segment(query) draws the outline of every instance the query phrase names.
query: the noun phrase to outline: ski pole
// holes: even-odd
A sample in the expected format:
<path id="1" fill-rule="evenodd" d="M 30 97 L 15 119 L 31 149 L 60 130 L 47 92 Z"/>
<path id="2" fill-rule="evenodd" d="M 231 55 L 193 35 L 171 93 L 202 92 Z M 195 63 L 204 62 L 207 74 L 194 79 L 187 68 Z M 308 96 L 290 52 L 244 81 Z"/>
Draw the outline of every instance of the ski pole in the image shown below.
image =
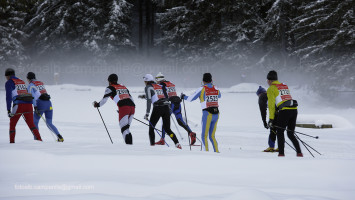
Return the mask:
<path id="1" fill-rule="evenodd" d="M 297 152 L 295 148 L 290 145 L 286 140 L 285 138 L 285 143 L 291 148 Z M 277 134 L 273 129 L 272 131 L 276 136 Z"/>
<path id="2" fill-rule="evenodd" d="M 99 110 L 98 106 L 97 109 L 101 118 L 107 132 L 112 144 L 113 144 L 113 142 L 107 128 L 102 116 L 100 111 Z"/>
<path id="3" fill-rule="evenodd" d="M 185 115 L 186 123 L 188 126 L 188 122 L 186 110 L 184 98 L 182 98 L 184 107 L 184 111 Z M 201 146 L 201 150 L 202 152 L 202 148 L 203 144 L 201 140 L 197 137 L 195 138 L 200 142 Z M 188 137 L 189 139 L 190 152 L 191 150 L 191 146 L 190 137 Z"/>
<path id="4" fill-rule="evenodd" d="M 171 116 L 173 115 L 170 115 L 171 118 L 177 130 L 177 132 L 178 132 L 181 139 L 181 140 L 185 140 L 184 139 L 181 134 L 178 128 L 178 126 L 177 126 L 175 121 L 173 117 Z M 170 106 L 169 107 L 171 114 L 174 114 L 173 113 L 173 112 Z"/>
<path id="5" fill-rule="evenodd" d="M 148 120 L 150 124 L 150 125 L 138 119 L 137 120 L 134 116 L 133 120 L 134 119 L 139 122 L 142 122 L 140 123 L 147 125 L 145 126 L 153 127 L 160 137 L 164 140 L 165 144 L 169 147 L 169 146 L 165 140 L 166 139 L 162 137 L 159 133 L 159 132 L 163 132 L 162 131 L 154 127 L 149 120 Z"/>
<path id="6" fill-rule="evenodd" d="M 303 142 L 304 141 L 300 140 L 300 138 L 295 134 L 294 133 L 295 136 L 303 145 L 312 156 L 313 157 L 315 157 L 308 148 Z"/>
<path id="7" fill-rule="evenodd" d="M 306 134 L 300 132 L 294 131 L 284 128 L 274 125 L 272 126 L 278 128 L 279 128 L 287 131 L 296 133 L 307 136 L 312 138 L 319 139 L 319 137 L 317 136 L 313 136 Z"/>
<path id="8" fill-rule="evenodd" d="M 186 123 L 188 126 L 188 121 L 186 111 L 185 103 L 184 98 L 182 98 L 184 107 L 184 111 L 185 115 Z M 191 152 L 191 143 L 189 135 L 188 136 L 189 142 L 190 150 Z M 202 144 L 201 146 L 201 152 L 202 150 Z"/>
<path id="9" fill-rule="evenodd" d="M 306 146 L 307 146 L 312 149 L 312 150 L 316 152 L 320 155 L 323 155 L 320 153 L 308 144 L 302 140 L 301 140 L 297 134 L 295 134 L 296 138 L 307 148 Z"/>

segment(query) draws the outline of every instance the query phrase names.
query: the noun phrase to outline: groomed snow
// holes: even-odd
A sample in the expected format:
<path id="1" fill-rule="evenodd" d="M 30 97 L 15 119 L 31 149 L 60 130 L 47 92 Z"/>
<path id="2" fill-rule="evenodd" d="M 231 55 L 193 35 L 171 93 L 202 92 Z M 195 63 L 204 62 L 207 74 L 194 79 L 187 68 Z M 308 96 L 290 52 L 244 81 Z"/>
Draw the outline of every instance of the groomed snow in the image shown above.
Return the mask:
<path id="1" fill-rule="evenodd" d="M 320 136 L 318 140 L 299 135 L 302 140 L 306 142 L 322 154 L 314 153 L 314 159 L 302 145 L 304 158 L 297 158 L 294 151 L 286 145 L 286 157 L 278 158 L 276 153 L 265 153 L 261 151 L 267 147 L 268 130 L 263 128 L 255 93 L 259 85 L 250 83 L 221 89 L 223 93 L 220 102 L 221 113 L 216 135 L 221 153 L 205 152 L 194 146 L 190 152 L 185 131 L 179 128 L 184 140 L 181 139 L 173 124 L 173 129 L 184 146 L 181 151 L 173 147 L 171 140 L 167 140 L 170 146 L 149 146 L 148 127 L 134 120 L 131 129 L 133 134 L 134 146 L 124 145 L 117 119 L 116 107 L 111 100 L 100 109 L 114 143 L 110 142 L 97 110 L 93 108 L 91 103 L 95 100 L 100 100 L 103 95 L 105 87 L 69 85 L 47 86 L 47 90 L 52 97 L 54 112 L 54 123 L 65 138 L 65 143 L 56 143 L 42 120 L 40 124 L 40 132 L 44 141 L 40 142 L 34 141 L 30 132 L 21 118 L 17 126 L 16 144 L 8 144 L 8 119 L 6 115 L 5 94 L 1 89 L 0 142 L 0 199 L 10 200 L 15 199 L 86 199 L 182 199 L 207 200 L 211 199 L 284 200 L 352 200 L 355 195 L 355 153 L 354 125 L 355 120 L 354 109 L 342 109 L 326 106 L 320 98 L 301 88 L 291 88 L 292 96 L 299 101 L 299 122 L 330 123 L 336 128 L 328 129 L 314 129 L 296 128 L 297 131 L 314 136 Z M 193 130 L 200 136 L 201 128 L 200 124 L 201 112 L 198 101 L 186 104 L 188 118 Z M 142 120 L 145 113 L 145 101 L 136 97 L 143 91 L 143 87 L 129 87 L 137 105 L 135 118 Z M 194 90 L 177 88 L 179 93 L 183 91 L 189 96 Z"/>

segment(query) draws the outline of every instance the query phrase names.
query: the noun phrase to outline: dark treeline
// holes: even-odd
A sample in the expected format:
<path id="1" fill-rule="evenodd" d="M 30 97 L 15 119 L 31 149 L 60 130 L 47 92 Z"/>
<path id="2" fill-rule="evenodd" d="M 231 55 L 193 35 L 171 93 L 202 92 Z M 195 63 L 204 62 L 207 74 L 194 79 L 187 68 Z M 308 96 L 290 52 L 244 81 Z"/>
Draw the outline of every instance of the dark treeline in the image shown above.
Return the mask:
<path id="1" fill-rule="evenodd" d="M 78 74 L 84 74 L 86 78 L 92 81 L 98 74 L 104 76 L 111 72 L 123 74 L 132 73 L 137 76 L 151 71 L 155 73 L 161 69 L 170 74 L 193 74 L 208 70 L 214 72 L 221 77 L 220 71 L 239 78 L 241 72 L 256 78 L 264 77 L 268 70 L 275 69 L 281 72 L 308 74 L 311 80 L 307 80 L 308 85 L 320 91 L 339 90 L 355 90 L 355 35 L 354 0 L 307 0 L 303 1 L 293 0 L 226 0 L 222 1 L 210 0 L 86 0 L 0 0 L 0 55 L 1 69 L 12 66 L 21 72 L 36 70 L 43 74 L 64 73 L 69 83 Z M 226 80 L 223 84 L 228 85 Z"/>

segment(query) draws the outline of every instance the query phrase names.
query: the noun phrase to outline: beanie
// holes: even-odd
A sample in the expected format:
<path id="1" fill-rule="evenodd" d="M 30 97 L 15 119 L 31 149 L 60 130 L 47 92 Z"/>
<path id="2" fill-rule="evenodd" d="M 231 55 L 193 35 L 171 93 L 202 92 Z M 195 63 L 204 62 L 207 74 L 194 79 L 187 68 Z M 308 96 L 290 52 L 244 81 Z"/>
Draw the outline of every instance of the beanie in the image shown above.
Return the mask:
<path id="1" fill-rule="evenodd" d="M 272 70 L 273 71 L 269 71 L 269 73 L 267 75 L 267 80 L 278 80 L 278 76 L 276 71 Z"/>
<path id="2" fill-rule="evenodd" d="M 115 74 L 111 74 L 109 75 L 107 80 L 112 83 L 117 83 L 118 79 L 118 76 Z"/>
<path id="3" fill-rule="evenodd" d="M 257 97 L 258 96 L 262 93 L 265 93 L 267 91 L 261 86 L 260 85 L 256 93 Z"/>
<path id="4" fill-rule="evenodd" d="M 213 82 L 212 81 L 212 75 L 209 73 L 204 73 L 203 76 L 203 81 L 207 83 Z"/>
<path id="5" fill-rule="evenodd" d="M 27 79 L 31 80 L 36 79 L 36 77 L 34 73 L 32 72 L 28 72 L 27 77 Z"/>
<path id="6" fill-rule="evenodd" d="M 6 68 L 5 75 L 6 76 L 16 75 L 15 74 L 15 73 L 14 69 L 10 68 L 8 68 L 7 70 Z"/>

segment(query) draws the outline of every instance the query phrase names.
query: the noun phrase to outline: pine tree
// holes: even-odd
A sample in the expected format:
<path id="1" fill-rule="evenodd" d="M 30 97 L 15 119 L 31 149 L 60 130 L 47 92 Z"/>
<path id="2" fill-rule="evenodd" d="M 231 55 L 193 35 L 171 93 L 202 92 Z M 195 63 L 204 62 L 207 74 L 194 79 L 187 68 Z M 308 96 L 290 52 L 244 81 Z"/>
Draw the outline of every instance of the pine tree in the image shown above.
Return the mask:
<path id="1" fill-rule="evenodd" d="M 23 65 L 27 58 L 23 44 L 23 42 L 26 38 L 26 34 L 22 30 L 24 24 L 24 20 L 26 16 L 26 7 L 28 6 L 25 2 L 19 1 L 5 0 L 0 3 L 0 57 L 0 68 L 11 67 L 15 67 Z"/>

